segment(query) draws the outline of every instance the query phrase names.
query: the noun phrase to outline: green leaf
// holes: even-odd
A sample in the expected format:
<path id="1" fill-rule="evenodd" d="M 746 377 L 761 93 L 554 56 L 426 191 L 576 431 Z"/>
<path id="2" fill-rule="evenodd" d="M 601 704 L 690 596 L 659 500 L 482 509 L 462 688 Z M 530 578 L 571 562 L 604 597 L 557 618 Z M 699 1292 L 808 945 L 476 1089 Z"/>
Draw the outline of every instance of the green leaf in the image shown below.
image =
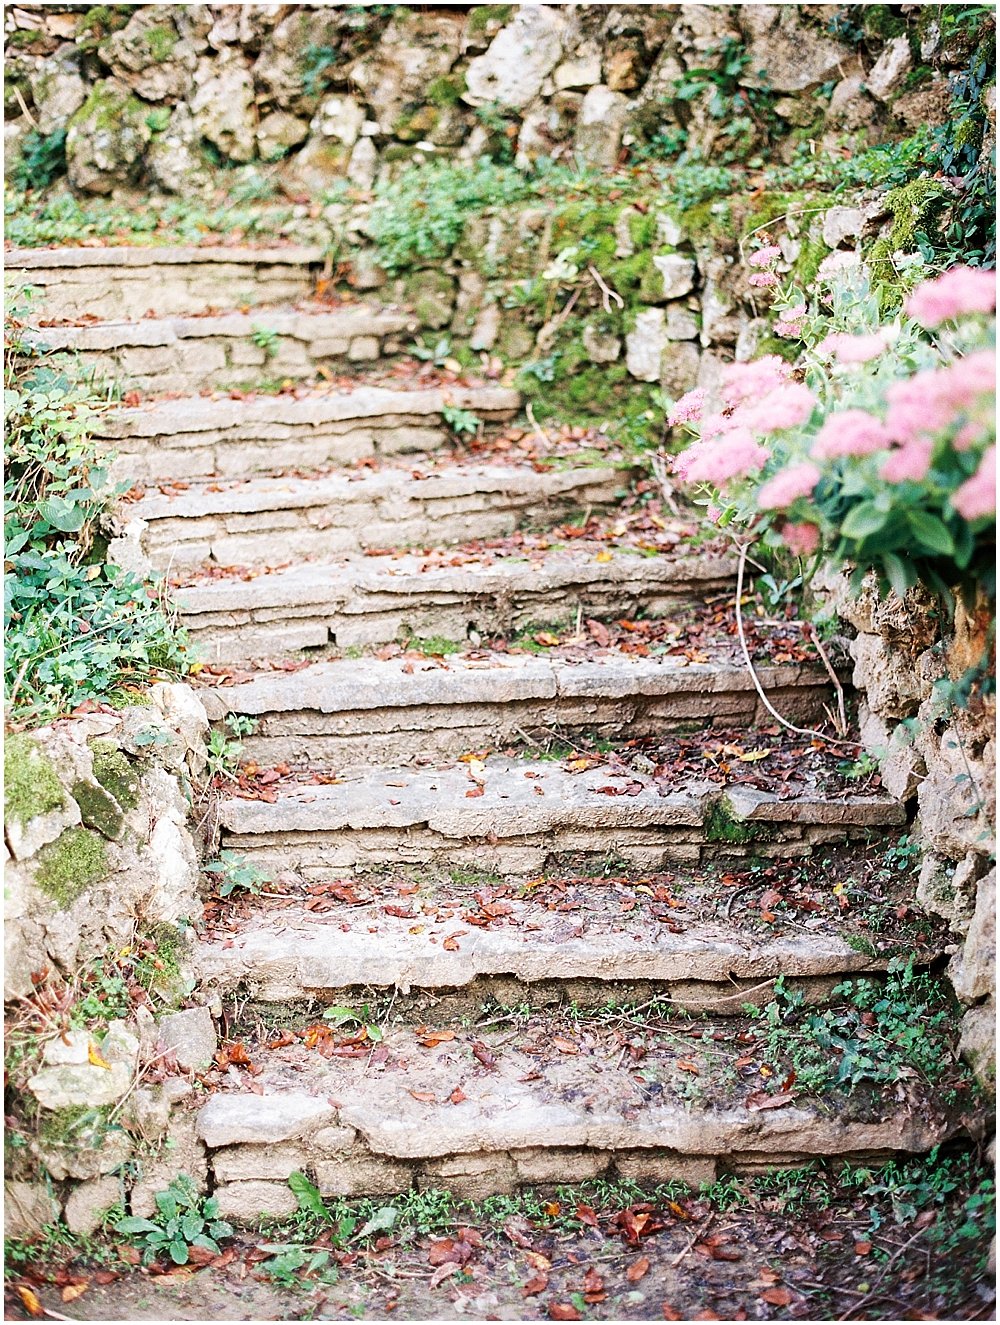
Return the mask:
<path id="1" fill-rule="evenodd" d="M 219 1203 L 217 1198 L 213 1196 L 206 1199 L 203 1206 L 203 1214 L 205 1219 L 209 1220 L 213 1220 L 217 1218 L 219 1210 Z"/>
<path id="2" fill-rule="evenodd" d="M 319 1191 L 300 1171 L 294 1171 L 289 1175 L 288 1184 L 290 1189 L 297 1198 L 300 1210 L 324 1219 L 330 1218 L 329 1212 L 323 1201 Z"/>
<path id="3" fill-rule="evenodd" d="M 324 1019 L 328 1019 L 333 1021 L 338 1025 L 346 1021 L 360 1021 L 361 1019 L 356 1012 L 349 1008 L 339 1006 L 335 1006 L 325 1010 L 323 1014 Z"/>
<path id="4" fill-rule="evenodd" d="M 879 511 L 872 502 L 866 501 L 853 508 L 844 520 L 841 527 L 842 533 L 852 539 L 861 540 L 879 531 L 883 526 L 888 518 L 888 512 Z"/>
<path id="5" fill-rule="evenodd" d="M 375 1232 L 388 1231 L 392 1229 L 398 1216 L 398 1210 L 393 1207 L 383 1207 L 372 1216 L 355 1236 L 358 1240 Z"/>
<path id="6" fill-rule="evenodd" d="M 197 1235 L 191 1239 L 191 1245 L 200 1247 L 218 1254 L 221 1250 L 216 1241 L 211 1237 L 203 1233 Z"/>
<path id="7" fill-rule="evenodd" d="M 182 1235 L 186 1241 L 191 1242 L 202 1232 L 204 1225 L 204 1220 L 198 1215 L 193 1213 L 187 1215 L 182 1219 L 180 1229 Z"/>
<path id="8" fill-rule="evenodd" d="M 368 1037 L 373 1043 L 378 1043 L 382 1041 L 384 1037 L 381 1028 L 373 1024 L 367 1024 L 366 1029 Z"/>
<path id="9" fill-rule="evenodd" d="M 943 522 L 938 518 L 925 511 L 919 510 L 907 511 L 907 520 L 913 532 L 922 546 L 929 552 L 947 556 L 953 555 L 955 550 L 954 540 Z"/>
<path id="10" fill-rule="evenodd" d="M 75 532 L 82 528 L 86 513 L 84 507 L 57 495 L 52 495 L 40 502 L 38 508 L 40 516 L 60 532 Z"/>
<path id="11" fill-rule="evenodd" d="M 177 1203 L 175 1197 L 169 1190 L 159 1192 L 155 1193 L 155 1202 L 161 1213 L 169 1220 L 174 1219 L 177 1214 Z"/>
<path id="12" fill-rule="evenodd" d="M 132 1216 L 128 1216 L 117 1222 L 114 1226 L 116 1232 L 128 1235 L 140 1233 L 156 1233 L 160 1231 L 157 1225 L 148 1219 Z"/>
<path id="13" fill-rule="evenodd" d="M 232 1236 L 234 1232 L 233 1228 L 227 1221 L 221 1220 L 214 1220 L 209 1224 L 208 1229 L 209 1233 L 213 1239 L 218 1239 Z"/>
<path id="14" fill-rule="evenodd" d="M 189 1253 L 187 1244 L 180 1240 L 174 1240 L 169 1244 L 168 1251 L 171 1259 L 175 1264 L 180 1265 L 187 1264 L 189 1257 Z"/>
<path id="15" fill-rule="evenodd" d="M 882 554 L 882 559 L 885 570 L 890 582 L 898 597 L 902 598 L 905 594 L 917 581 L 917 574 L 915 568 L 910 560 L 905 560 L 893 553 L 886 552 Z"/>

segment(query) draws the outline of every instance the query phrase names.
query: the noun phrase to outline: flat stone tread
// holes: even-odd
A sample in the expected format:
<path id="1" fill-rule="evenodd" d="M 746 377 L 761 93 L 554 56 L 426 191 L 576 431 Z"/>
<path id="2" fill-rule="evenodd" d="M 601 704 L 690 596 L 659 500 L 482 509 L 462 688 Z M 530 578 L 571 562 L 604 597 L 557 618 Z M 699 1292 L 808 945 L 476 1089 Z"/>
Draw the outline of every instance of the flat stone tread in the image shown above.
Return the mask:
<path id="1" fill-rule="evenodd" d="M 543 563 L 533 566 L 529 555 L 499 559 L 491 565 L 480 563 L 423 568 L 424 558 L 411 554 L 393 558 L 345 557 L 335 563 L 314 562 L 295 565 L 285 571 L 247 579 L 227 578 L 187 585 L 175 590 L 172 596 L 186 614 L 211 613 L 318 604 L 336 604 L 357 593 L 383 593 L 407 599 L 429 594 L 471 594 L 538 593 L 573 585 L 633 585 L 650 588 L 733 579 L 736 569 L 735 558 L 703 556 L 647 556 L 611 551 L 610 560 L 599 562 L 594 554 L 568 549 L 548 552 Z"/>
<path id="2" fill-rule="evenodd" d="M 732 1011 L 740 1008 L 741 989 L 725 994 L 731 980 L 762 981 L 885 970 L 894 950 L 889 944 L 883 954 L 857 950 L 838 931 L 838 921 L 824 918 L 824 929 L 796 929 L 767 935 L 723 921 L 688 922 L 686 904 L 661 908 L 668 920 L 664 923 L 639 905 L 628 911 L 616 910 L 624 894 L 576 882 L 572 892 L 575 910 L 561 913 L 516 897 L 506 902 L 509 913 L 483 928 L 477 900 L 453 901 L 422 911 L 420 898 L 399 894 L 392 903 L 385 895 L 362 906 L 337 902 L 321 913 L 298 905 L 257 911 L 224 941 L 200 940 L 189 957 L 202 988 L 214 985 L 229 992 L 247 980 L 257 987 L 280 987 L 282 999 L 322 997 L 352 987 L 461 988 L 479 977 L 508 976 L 527 982 L 554 980 L 709 982 L 721 986 L 718 1001 Z M 447 950 L 441 939 L 457 934 Z M 476 913 L 476 925 L 463 917 Z"/>
<path id="3" fill-rule="evenodd" d="M 425 705 L 498 704 L 525 700 L 586 697 L 616 699 L 631 696 L 662 696 L 680 694 L 715 694 L 751 690 L 754 684 L 744 666 L 724 663 L 692 663 L 679 654 L 645 658 L 610 652 L 604 657 L 579 663 L 524 654 L 482 653 L 477 658 L 451 654 L 441 659 L 342 659 L 315 664 L 293 674 L 266 672 L 242 684 L 198 691 L 215 720 L 227 712 L 258 716 L 268 713 L 312 710 L 327 713 Z M 766 690 L 825 684 L 829 677 L 819 663 L 757 666 L 757 674 Z"/>
<path id="4" fill-rule="evenodd" d="M 347 471 L 314 478 L 259 478 L 238 482 L 205 480 L 173 495 L 153 492 L 124 508 L 129 517 L 147 520 L 196 518 L 233 513 L 244 513 L 382 500 L 391 497 L 405 502 L 449 499 L 479 493 L 504 493 L 536 495 L 540 498 L 591 485 L 612 482 L 620 472 L 612 466 L 549 469 L 539 472 L 529 467 L 456 464 L 430 470 L 423 478 L 414 478 L 412 464 L 405 469 L 386 467 L 376 470 Z"/>
<path id="5" fill-rule="evenodd" d="M 306 425 L 316 426 L 337 421 L 406 415 L 439 415 L 445 404 L 480 412 L 516 410 L 521 404 L 519 391 L 498 387 L 398 390 L 363 385 L 354 389 L 310 394 L 302 399 L 287 395 L 239 400 L 190 397 L 150 402 L 140 406 L 107 410 L 95 416 L 92 433 L 103 438 L 134 438 L 206 432 L 265 424 Z"/>
<path id="6" fill-rule="evenodd" d="M 328 338 L 348 338 L 367 334 L 382 335 L 419 327 L 412 314 L 392 309 L 376 309 L 360 303 L 332 312 L 309 313 L 263 309 L 250 314 L 230 313 L 218 316 L 145 318 L 137 320 L 113 320 L 81 326 L 26 328 L 21 334 L 21 341 L 28 346 L 45 346 L 53 350 L 99 351 L 129 346 L 157 346 L 173 344 L 180 340 L 216 337 L 250 337 L 260 329 L 307 342 Z"/>
<path id="7" fill-rule="evenodd" d="M 392 1029 L 385 1035 L 383 1059 L 326 1057 L 297 1045 L 268 1051 L 254 1083 L 264 1094 L 216 1092 L 197 1114 L 197 1132 L 210 1148 L 236 1144 L 267 1144 L 299 1138 L 330 1124 L 356 1129 L 372 1152 L 404 1160 L 546 1147 L 589 1147 L 601 1150 L 667 1148 L 681 1154 L 718 1155 L 741 1151 L 830 1155 L 861 1150 L 925 1151 L 960 1130 L 960 1121 L 947 1115 L 922 1091 L 916 1103 L 896 1104 L 893 1091 L 885 1091 L 878 1114 L 856 1121 L 842 1101 L 798 1095 L 781 1107 L 753 1109 L 763 1094 L 760 1076 L 743 1077 L 732 1064 L 748 1050 L 730 1034 L 706 1047 L 698 1038 L 673 1031 L 644 1031 L 642 1063 L 632 1063 L 615 1034 L 607 1028 L 557 1032 L 563 1044 L 557 1045 L 544 1017 L 530 1029 L 496 1032 L 462 1029 L 434 1047 L 424 1047 L 414 1029 Z M 476 1043 L 495 1059 L 491 1070 L 473 1055 Z M 706 1095 L 691 1100 L 694 1081 Z M 464 1097 L 456 1104 L 449 1101 L 457 1089 Z"/>
<path id="8" fill-rule="evenodd" d="M 482 795 L 467 796 L 478 788 L 465 763 L 428 769 L 370 769 L 335 785 L 275 785 L 278 797 L 274 803 L 234 798 L 220 801 L 219 824 L 231 833 L 245 835 L 335 831 L 343 829 L 407 829 L 422 825 L 452 839 L 509 838 L 568 829 L 631 828 L 702 825 L 710 808 L 723 799 L 736 819 L 747 822 L 886 826 L 905 822 L 905 806 L 885 795 L 828 797 L 811 792 L 783 799 L 749 787 L 730 787 L 723 795 L 714 783 L 693 778 L 668 787 L 630 773 L 624 780 L 637 794 L 608 794 L 599 788 L 623 784 L 606 768 L 591 768 L 576 774 L 551 761 L 518 760 L 494 755 L 484 763 Z"/>
<path id="9" fill-rule="evenodd" d="M 231 263 L 309 265 L 322 262 L 325 254 L 319 246 L 295 246 L 266 248 L 173 246 L 153 247 L 127 246 L 110 246 L 97 248 L 68 247 L 58 248 L 14 249 L 4 252 L 5 267 L 29 269 L 117 266 L 133 267 L 201 263 Z"/>

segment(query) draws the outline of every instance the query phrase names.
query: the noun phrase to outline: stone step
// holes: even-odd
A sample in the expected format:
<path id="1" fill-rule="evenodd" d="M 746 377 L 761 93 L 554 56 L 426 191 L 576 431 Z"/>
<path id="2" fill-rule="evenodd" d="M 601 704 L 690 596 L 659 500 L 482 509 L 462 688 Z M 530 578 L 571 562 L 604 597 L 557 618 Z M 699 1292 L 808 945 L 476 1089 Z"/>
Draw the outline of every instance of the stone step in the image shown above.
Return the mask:
<path id="1" fill-rule="evenodd" d="M 85 315 L 105 319 L 141 319 L 151 311 L 157 317 L 198 314 L 213 309 L 292 302 L 312 295 L 325 257 L 318 247 L 239 248 L 235 247 L 121 247 L 20 249 L 5 253 L 5 271 L 20 284 L 31 285 L 37 292 L 31 315 L 52 319 L 77 319 Z"/>
<path id="2" fill-rule="evenodd" d="M 308 563 L 277 573 L 192 583 L 172 592 L 183 623 L 207 660 L 232 662 L 253 658 L 267 658 L 333 643 L 340 649 L 415 637 L 464 641 L 473 630 L 483 637 L 510 637 L 525 628 L 570 623 L 580 611 L 584 617 L 607 618 L 668 615 L 683 604 L 720 590 L 730 589 L 736 572 L 734 558 L 702 555 L 639 555 L 616 551 L 598 553 L 552 550 L 541 561 L 497 559 L 456 566 L 430 566 L 419 556 L 350 558 L 338 563 Z"/>
<path id="3" fill-rule="evenodd" d="M 769 720 L 744 666 L 729 662 L 690 663 L 685 656 L 638 657 L 607 652 L 591 662 L 474 650 L 470 657 L 451 655 L 442 658 L 344 659 L 317 664 L 293 674 L 268 672 L 240 684 L 198 691 L 212 720 L 219 721 L 227 714 L 247 715 L 259 721 L 254 734 L 243 739 L 244 755 L 263 767 L 280 762 L 342 768 L 357 764 L 428 761 L 521 742 L 525 735 L 587 735 L 605 739 L 639 737 L 706 720 L 725 727 L 765 723 Z M 758 677 L 774 703 L 798 721 L 821 721 L 830 698 L 830 680 L 820 664 L 758 666 Z"/>
<path id="4" fill-rule="evenodd" d="M 210 561 L 223 566 L 277 566 L 308 557 L 329 557 L 340 553 L 510 536 L 520 524 L 548 525 L 577 515 L 587 507 L 602 514 L 611 506 L 627 481 L 628 473 L 610 466 L 536 470 L 527 465 L 451 464 L 423 472 L 412 468 L 363 469 L 316 478 L 260 478 L 220 485 L 217 481 L 193 483 L 183 491 L 154 492 L 123 507 L 124 518 L 147 522 L 141 544 L 155 570 L 176 572 Z"/>
<path id="5" fill-rule="evenodd" d="M 384 353 L 399 353 L 413 337 L 398 338 L 400 333 L 417 331 L 420 322 L 406 312 L 357 304 L 329 312 L 276 311 L 268 308 L 255 313 L 231 313 L 219 316 L 144 318 L 140 320 L 30 329 L 21 334 L 21 344 L 38 350 L 73 351 L 86 371 L 125 388 L 154 393 L 178 392 L 190 394 L 206 389 L 253 388 L 274 380 L 314 378 L 320 368 L 341 375 L 353 364 L 376 360 Z"/>
<path id="6" fill-rule="evenodd" d="M 608 779 L 617 775 L 602 766 L 575 773 L 556 762 L 492 756 L 486 761 L 482 786 L 473 781 L 466 763 L 428 768 L 373 768 L 333 784 L 278 786 L 275 800 L 222 799 L 216 808 L 223 846 L 273 870 L 290 868 L 315 879 L 332 870 L 369 868 L 389 863 L 467 866 L 508 876 L 537 873 L 552 859 L 581 854 L 588 858 L 622 859 L 641 869 L 659 869 L 676 862 L 698 863 L 716 858 L 809 855 L 815 846 L 867 839 L 873 832 L 906 823 L 905 806 L 885 795 L 826 795 L 809 790 L 783 798 L 742 784 L 722 790 L 715 783 L 690 777 L 660 784 L 636 774 L 615 785 Z"/>
<path id="7" fill-rule="evenodd" d="M 890 1090 L 857 1099 L 778 1089 L 788 1063 L 767 1067 L 772 1056 L 750 1026 L 716 1037 L 710 1024 L 672 1022 L 661 1028 L 532 1019 L 511 1029 L 448 1029 L 442 1034 L 409 1027 L 389 1030 L 380 1044 L 337 1047 L 347 1036 L 335 1035 L 255 1053 L 254 1093 L 218 1089 L 196 1114 L 195 1131 L 206 1147 L 221 1215 L 239 1220 L 296 1210 L 286 1179 L 296 1170 L 308 1174 L 324 1196 L 392 1196 L 411 1189 L 448 1188 L 458 1200 L 513 1194 L 523 1185 L 561 1185 L 607 1177 L 652 1184 L 673 1181 L 696 1188 L 721 1174 L 795 1167 L 818 1158 L 855 1160 L 925 1152 L 966 1128 L 958 1108 L 943 1108 L 918 1081 L 906 1083 L 910 1099 L 904 1106 Z"/>
<path id="8" fill-rule="evenodd" d="M 91 431 L 94 437 L 119 453 L 112 467 L 112 477 L 137 482 L 204 476 L 243 477 L 260 471 L 346 465 L 369 456 L 432 452 L 448 440 L 441 421 L 445 404 L 468 410 L 487 421 L 511 420 L 521 404 L 516 390 L 496 387 L 400 390 L 363 386 L 351 390 L 331 389 L 239 400 L 190 397 L 152 402 L 136 407 L 113 409 L 97 414 Z"/>
<path id="9" fill-rule="evenodd" d="M 495 1008 L 569 1006 L 592 1014 L 609 1006 L 657 1002 L 694 1015 L 739 1016 L 748 1002 L 761 1007 L 772 1000 L 777 977 L 811 1004 L 825 1002 L 843 977 L 858 972 L 883 972 L 900 953 L 926 967 L 943 949 L 930 921 L 915 944 L 912 922 L 904 929 L 895 915 L 900 903 L 912 903 L 912 887 L 897 875 L 881 879 L 854 852 L 842 853 L 807 872 L 722 874 L 721 867 L 653 876 L 551 876 L 503 885 L 496 877 L 461 869 L 438 876 L 399 870 L 311 887 L 287 873 L 268 887 L 270 896 L 224 924 L 225 903 L 210 905 L 203 934 L 188 955 L 185 974 L 195 976 L 204 997 L 232 996 L 281 1005 L 364 1003 L 374 990 L 393 991 L 395 1014 L 415 1023 L 428 1016 L 427 990 L 435 1018 L 478 1020 Z M 833 882 L 852 878 L 864 892 L 863 906 L 842 911 Z M 760 901 L 777 881 L 781 902 L 762 906 Z"/>

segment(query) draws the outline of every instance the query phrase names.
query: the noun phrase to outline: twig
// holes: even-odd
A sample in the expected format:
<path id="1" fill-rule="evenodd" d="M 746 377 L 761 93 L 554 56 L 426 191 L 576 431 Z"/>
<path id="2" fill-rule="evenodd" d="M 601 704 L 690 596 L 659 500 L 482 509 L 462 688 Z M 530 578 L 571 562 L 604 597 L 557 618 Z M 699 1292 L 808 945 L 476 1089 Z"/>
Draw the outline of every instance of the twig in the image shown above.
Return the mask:
<path id="1" fill-rule="evenodd" d="M 680 513 L 675 500 L 673 486 L 668 477 L 665 458 L 660 452 L 655 452 L 650 455 L 651 467 L 655 478 L 660 488 L 664 500 L 674 515 L 678 517 Z"/>
<path id="2" fill-rule="evenodd" d="M 887 1260 L 865 1296 L 852 1306 L 840 1319 L 846 1320 L 850 1319 L 850 1315 L 876 1296 L 875 1291 L 884 1279 L 894 1262 L 915 1242 L 923 1235 L 925 1229 L 919 1229 L 907 1242 L 900 1246 L 898 1250 Z"/>
<path id="3" fill-rule="evenodd" d="M 551 445 L 550 438 L 543 428 L 537 423 L 535 419 L 531 402 L 529 401 L 526 406 L 526 415 L 535 433 L 541 436 L 547 445 Z"/>
<path id="4" fill-rule="evenodd" d="M 38 130 L 38 125 L 27 106 L 20 90 L 16 84 L 14 84 L 14 93 L 21 110 L 34 129 Z M 64 1317 L 58 1317 L 61 1319 L 67 1319 Z"/>
<path id="5" fill-rule="evenodd" d="M 669 1262 L 669 1268 L 674 1269 L 678 1268 L 698 1240 L 707 1231 L 714 1219 L 714 1212 L 693 1232 L 686 1246 L 673 1260 Z"/>
<path id="6" fill-rule="evenodd" d="M 624 301 L 620 295 L 606 284 L 595 267 L 592 264 L 588 269 L 590 274 L 594 279 L 602 291 L 602 299 L 603 307 L 605 312 L 611 312 L 610 299 L 614 299 L 621 310 L 624 306 Z"/>
<path id="7" fill-rule="evenodd" d="M 799 734 L 815 737 L 830 745 L 853 749 L 858 743 L 834 739 L 823 733 L 810 729 L 799 728 L 784 718 L 774 707 L 769 700 L 756 673 L 749 653 L 744 630 L 741 604 L 746 560 L 750 544 L 743 544 L 740 548 L 735 606 L 736 621 L 743 658 L 757 692 L 765 707 L 779 723 L 789 730 Z"/>
<path id="8" fill-rule="evenodd" d="M 839 723 L 837 727 L 838 734 L 842 736 L 846 735 L 848 729 L 847 725 L 844 693 L 842 685 L 820 640 L 818 632 L 812 622 L 803 623 L 803 632 L 810 635 L 828 674 L 834 686 L 837 696 Z"/>

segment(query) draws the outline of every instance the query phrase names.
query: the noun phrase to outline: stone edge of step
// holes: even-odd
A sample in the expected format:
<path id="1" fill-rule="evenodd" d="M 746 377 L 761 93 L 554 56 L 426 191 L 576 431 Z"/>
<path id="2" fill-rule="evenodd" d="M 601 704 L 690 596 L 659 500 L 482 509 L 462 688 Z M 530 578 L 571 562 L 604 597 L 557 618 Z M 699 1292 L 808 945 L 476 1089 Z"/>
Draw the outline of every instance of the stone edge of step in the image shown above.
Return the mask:
<path id="1" fill-rule="evenodd" d="M 521 394 L 512 388 L 494 387 L 403 390 L 392 390 L 382 387 L 362 386 L 350 391 L 317 395 L 299 400 L 293 396 L 258 397 L 252 400 L 216 399 L 193 397 L 149 402 L 143 405 L 104 411 L 96 415 L 91 430 L 99 438 L 151 438 L 176 433 L 200 433 L 267 423 L 314 426 L 354 419 L 372 419 L 380 416 L 440 414 L 446 403 L 486 414 L 505 413 L 520 408 Z"/>
<path id="2" fill-rule="evenodd" d="M 198 691 L 211 721 L 221 721 L 228 712 L 259 716 L 269 713 L 315 710 L 324 714 L 422 705 L 497 704 L 535 699 L 656 697 L 695 693 L 710 694 L 750 691 L 754 684 L 744 666 L 733 663 L 676 663 L 675 658 L 658 664 L 645 659 L 615 658 L 577 663 L 526 656 L 501 662 L 498 654 L 496 664 L 453 662 L 443 667 L 432 661 L 425 666 L 401 659 L 339 659 L 291 674 L 267 673 L 239 685 Z M 758 678 L 767 690 L 828 684 L 829 676 L 818 662 L 757 667 Z"/>
<path id="3" fill-rule="evenodd" d="M 131 246 L 109 246 L 98 248 L 44 248 L 8 250 L 3 257 L 6 270 L 26 269 L 104 267 L 137 267 L 163 265 L 183 265 L 201 263 L 230 263 L 276 265 L 313 265 L 323 263 L 324 252 L 319 246 L 297 246 L 265 248 L 241 248 L 178 246 L 149 247 Z"/>

